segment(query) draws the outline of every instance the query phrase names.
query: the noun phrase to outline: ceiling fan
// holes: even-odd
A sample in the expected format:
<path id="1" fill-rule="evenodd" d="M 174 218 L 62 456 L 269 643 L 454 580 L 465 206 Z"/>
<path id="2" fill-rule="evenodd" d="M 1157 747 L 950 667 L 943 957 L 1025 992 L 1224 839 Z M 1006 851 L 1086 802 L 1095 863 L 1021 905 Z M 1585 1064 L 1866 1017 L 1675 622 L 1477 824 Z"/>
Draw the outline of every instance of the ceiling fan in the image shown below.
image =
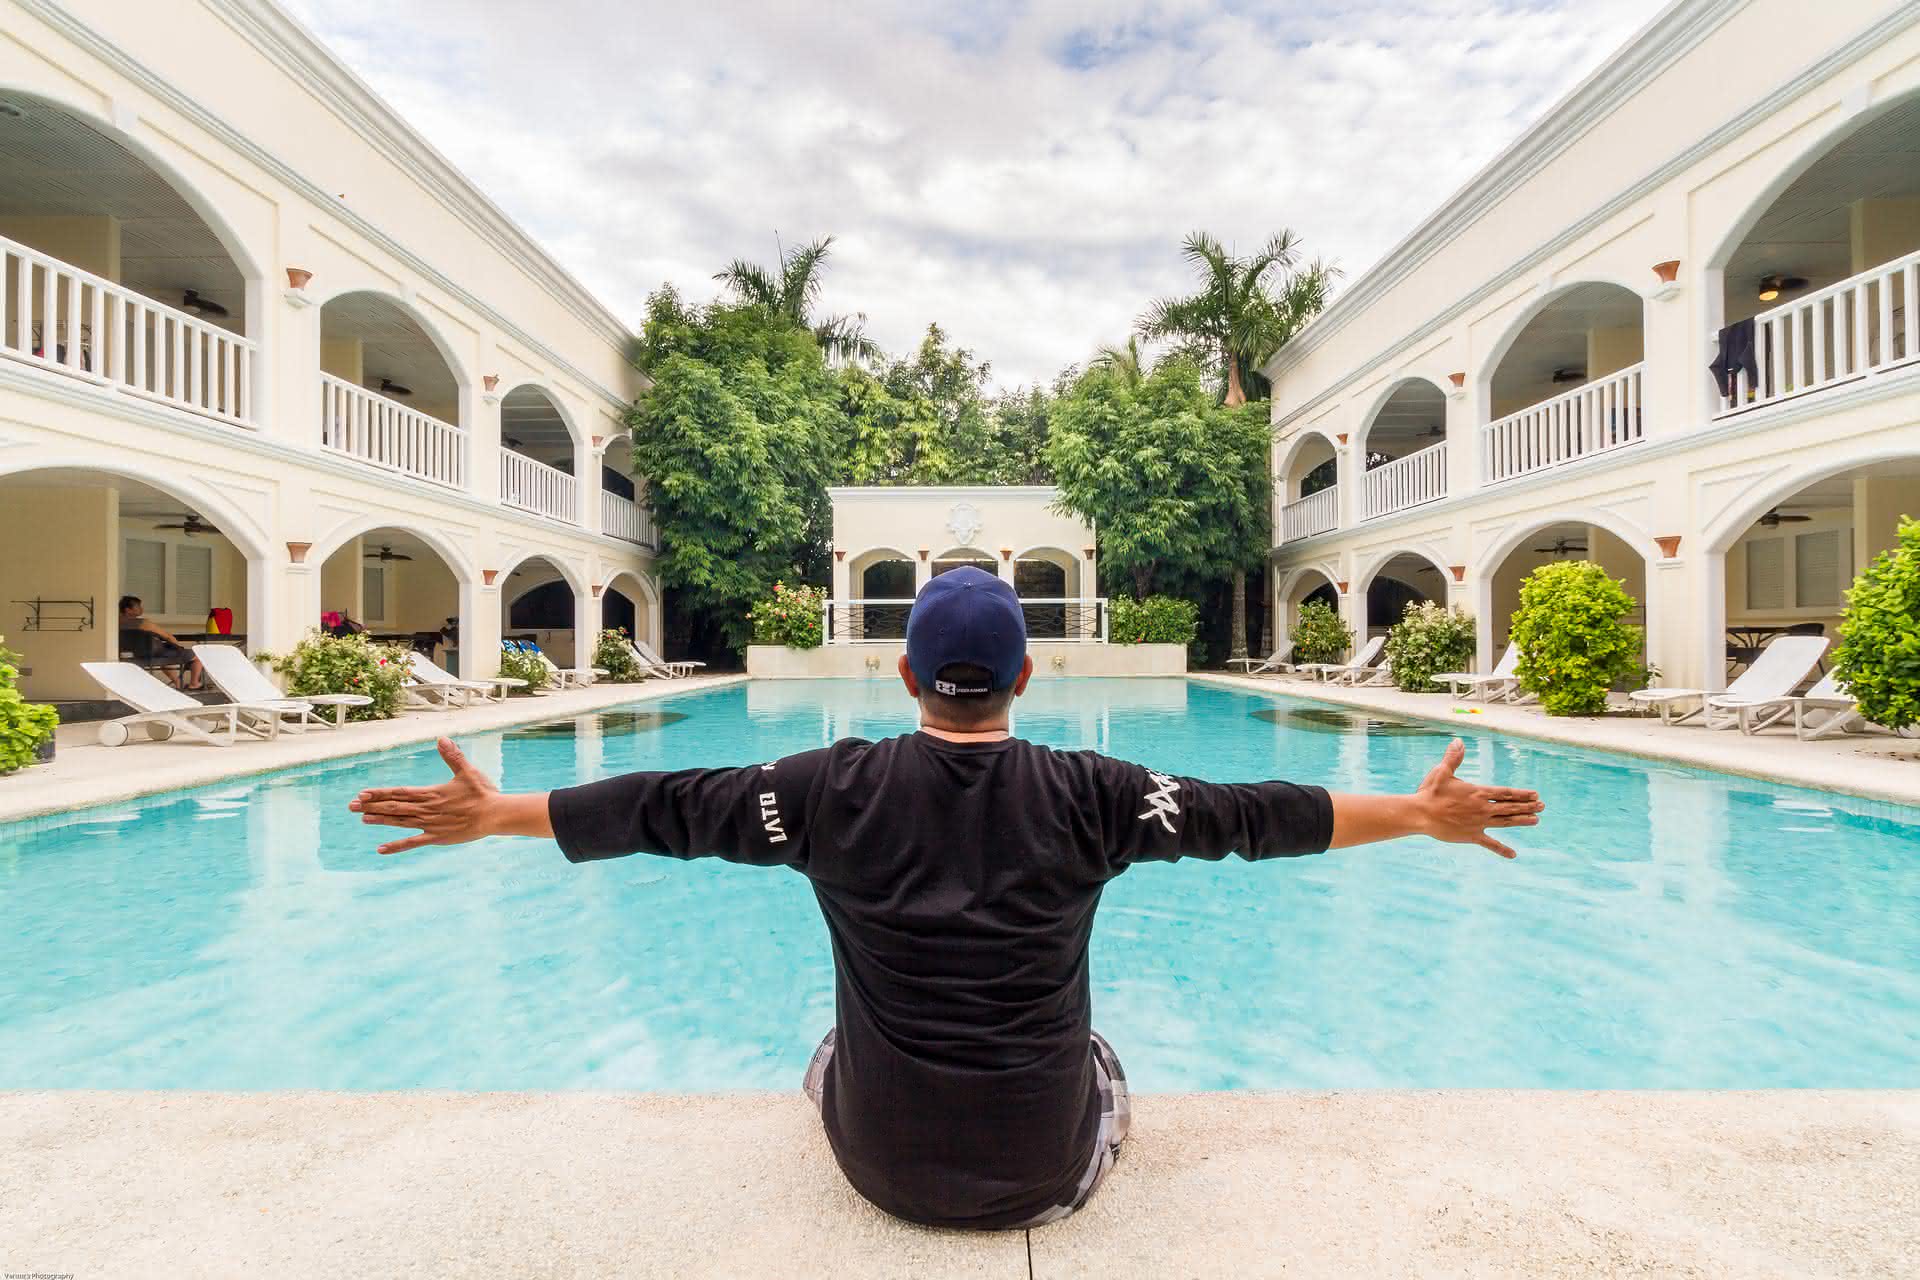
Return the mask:
<path id="1" fill-rule="evenodd" d="M 393 551 L 389 545 L 382 545 L 377 552 L 369 551 L 364 554 L 366 558 L 384 563 L 398 561 L 412 561 L 413 557 L 407 554 Z"/>
<path id="2" fill-rule="evenodd" d="M 181 308 L 203 316 L 227 317 L 230 313 L 228 308 L 217 302 L 201 297 L 195 289 L 185 289 L 181 304 Z"/>
<path id="3" fill-rule="evenodd" d="M 1812 520 L 1812 516 L 1796 514 L 1784 514 L 1776 509 L 1768 512 L 1756 521 L 1760 525 L 1769 528 L 1773 528 L 1784 522 L 1804 522 Z"/>
<path id="4" fill-rule="evenodd" d="M 1806 278 L 1788 275 L 1774 274 L 1763 278 L 1759 283 L 1758 298 L 1762 301 L 1773 301 L 1783 292 L 1793 292 L 1805 288 L 1809 282 Z"/>
<path id="5" fill-rule="evenodd" d="M 189 537 L 199 534 L 208 533 L 216 534 L 220 532 L 218 528 L 204 521 L 196 512 L 183 513 L 179 523 L 160 523 L 153 526 L 156 530 L 177 530 Z"/>
<path id="6" fill-rule="evenodd" d="M 394 382 L 389 378 L 382 376 L 378 389 L 381 394 L 396 397 L 409 397 L 414 393 L 410 387 Z"/>
<path id="7" fill-rule="evenodd" d="M 1557 558 L 1564 555 L 1578 553 L 1584 553 L 1588 550 L 1587 545 L 1569 537 L 1560 537 L 1555 539 L 1550 546 L 1533 548 L 1535 553 L 1546 554 L 1551 554 Z"/>
<path id="8" fill-rule="evenodd" d="M 1553 370 L 1550 380 L 1556 384 L 1563 384 L 1583 381 L 1586 377 L 1586 370 L 1581 367 L 1566 367 Z"/>

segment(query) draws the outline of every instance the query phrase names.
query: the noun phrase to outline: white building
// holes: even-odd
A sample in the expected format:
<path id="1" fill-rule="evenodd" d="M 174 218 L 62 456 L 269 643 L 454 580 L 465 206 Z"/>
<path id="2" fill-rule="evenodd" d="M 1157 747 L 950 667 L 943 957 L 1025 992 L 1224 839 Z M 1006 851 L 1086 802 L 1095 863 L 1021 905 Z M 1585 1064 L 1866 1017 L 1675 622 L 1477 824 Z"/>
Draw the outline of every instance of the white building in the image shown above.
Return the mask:
<path id="1" fill-rule="evenodd" d="M 32 669 L 24 690 L 47 700 L 96 696 L 77 663 L 117 654 L 116 597 L 135 593 L 168 630 L 201 632 L 211 608 L 230 608 L 250 650 L 286 650 L 327 611 L 343 610 L 378 632 L 420 634 L 458 620 L 458 667 L 471 676 L 494 671 L 501 632 L 540 628 L 561 660 L 607 616 L 660 638 L 649 513 L 631 481 L 622 418 L 640 383 L 625 357 L 630 332 L 333 57 L 273 5 L 250 0 L 140 6 L 114 0 L 0 0 L 0 255 L 5 259 L 0 348 L 0 633 Z"/>
<path id="2" fill-rule="evenodd" d="M 1272 593 L 1283 627 L 1311 594 L 1336 600 L 1356 632 L 1381 631 L 1410 598 L 1452 600 L 1479 616 L 1483 669 L 1503 640 L 1524 574 L 1561 555 L 1598 559 L 1642 601 L 1651 657 L 1669 683 L 1719 687 L 1736 652 L 1788 626 L 1836 628 L 1845 585 L 1920 504 L 1920 9 L 1908 0 L 1678 0 L 1348 289 L 1273 362 L 1276 494 Z M 1752 319 L 1757 368 L 1723 393 L 1712 373 L 1722 329 Z"/>

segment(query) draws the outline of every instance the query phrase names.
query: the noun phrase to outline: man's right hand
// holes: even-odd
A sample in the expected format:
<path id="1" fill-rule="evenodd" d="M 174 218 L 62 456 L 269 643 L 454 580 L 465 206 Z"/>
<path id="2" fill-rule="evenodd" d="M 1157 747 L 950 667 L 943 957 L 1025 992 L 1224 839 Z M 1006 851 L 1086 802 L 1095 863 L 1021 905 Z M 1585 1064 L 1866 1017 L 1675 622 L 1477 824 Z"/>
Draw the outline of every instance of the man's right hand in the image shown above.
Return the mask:
<path id="1" fill-rule="evenodd" d="M 363 823 L 415 829 L 419 834 L 378 846 L 381 855 L 398 853 L 429 845 L 464 843 L 494 835 L 552 836 L 545 794 L 503 795 L 490 778 L 470 763 L 451 739 L 439 738 L 437 748 L 453 777 L 433 787 L 412 787 L 363 790 L 347 807 L 362 816 Z"/>
<path id="2" fill-rule="evenodd" d="M 1544 806 L 1537 792 L 1528 789 L 1483 786 L 1458 778 L 1455 773 L 1465 757 L 1464 743 L 1456 737 L 1415 793 L 1424 833 L 1441 841 L 1477 844 L 1507 859 L 1515 858 L 1515 850 L 1486 834 L 1487 829 L 1537 825 Z"/>

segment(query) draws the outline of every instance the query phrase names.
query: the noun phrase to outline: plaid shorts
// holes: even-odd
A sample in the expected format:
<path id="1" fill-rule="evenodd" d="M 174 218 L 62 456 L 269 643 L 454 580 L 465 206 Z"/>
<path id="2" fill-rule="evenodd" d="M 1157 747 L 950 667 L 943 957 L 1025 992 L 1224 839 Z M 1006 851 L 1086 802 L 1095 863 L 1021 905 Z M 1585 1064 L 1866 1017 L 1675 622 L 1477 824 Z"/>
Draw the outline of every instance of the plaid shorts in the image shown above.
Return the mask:
<path id="1" fill-rule="evenodd" d="M 1042 1211 L 1022 1227 L 1034 1227 L 1061 1220 L 1086 1204 L 1114 1164 L 1131 1122 L 1131 1103 L 1124 1072 L 1110 1044 L 1097 1032 L 1092 1033 L 1091 1042 L 1100 1107 L 1100 1116 L 1093 1153 L 1077 1185 L 1067 1202 Z M 818 1109 L 822 1107 L 825 1073 L 834 1051 L 835 1031 L 829 1030 L 813 1055 L 803 1079 L 803 1091 Z"/>

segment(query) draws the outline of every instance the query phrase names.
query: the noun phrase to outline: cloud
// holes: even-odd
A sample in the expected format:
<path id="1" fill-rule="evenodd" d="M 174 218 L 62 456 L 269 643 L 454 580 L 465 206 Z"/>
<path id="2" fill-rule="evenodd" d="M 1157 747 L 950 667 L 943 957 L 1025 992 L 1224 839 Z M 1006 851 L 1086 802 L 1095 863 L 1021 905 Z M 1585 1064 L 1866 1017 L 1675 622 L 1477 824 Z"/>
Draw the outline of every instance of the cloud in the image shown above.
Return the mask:
<path id="1" fill-rule="evenodd" d="M 771 261 L 776 246 L 836 234 L 823 308 L 867 313 L 873 334 L 892 350 L 908 351 L 930 320 L 990 361 L 1002 385 L 1040 380 L 1125 336 L 1149 299 L 1189 287 L 1177 244 L 1193 228 L 1249 249 L 1283 226 L 1353 277 L 1374 261 L 1654 13 L 1659 0 L 1513 3 L 1437 0 L 1257 4 L 1154 0 L 923 6 L 903 0 L 831 6 L 765 6 L 730 0 L 671 7 L 582 0 L 532 6 L 512 0 L 290 0 L 295 14 L 617 313 L 637 324 L 647 292 L 666 281 L 705 298 L 714 272 L 735 256 Z"/>

